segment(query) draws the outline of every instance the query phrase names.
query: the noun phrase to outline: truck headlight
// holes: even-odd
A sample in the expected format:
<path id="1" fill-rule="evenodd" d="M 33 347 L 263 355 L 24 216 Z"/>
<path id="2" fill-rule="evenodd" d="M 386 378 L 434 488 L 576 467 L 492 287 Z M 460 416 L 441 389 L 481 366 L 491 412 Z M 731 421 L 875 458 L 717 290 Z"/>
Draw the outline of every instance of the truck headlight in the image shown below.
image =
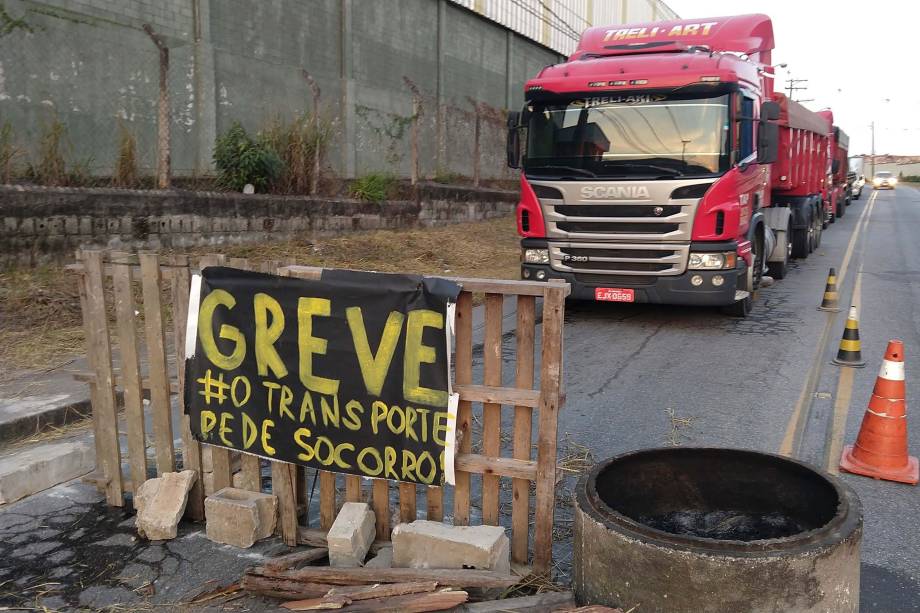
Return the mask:
<path id="1" fill-rule="evenodd" d="M 726 252 L 724 253 L 691 253 L 688 268 L 691 270 L 713 270 L 734 268 L 736 263 L 736 253 L 732 252 Z"/>
<path id="2" fill-rule="evenodd" d="M 538 264 L 550 264 L 549 249 L 532 249 L 528 248 L 523 250 L 523 260 L 525 263 Z"/>

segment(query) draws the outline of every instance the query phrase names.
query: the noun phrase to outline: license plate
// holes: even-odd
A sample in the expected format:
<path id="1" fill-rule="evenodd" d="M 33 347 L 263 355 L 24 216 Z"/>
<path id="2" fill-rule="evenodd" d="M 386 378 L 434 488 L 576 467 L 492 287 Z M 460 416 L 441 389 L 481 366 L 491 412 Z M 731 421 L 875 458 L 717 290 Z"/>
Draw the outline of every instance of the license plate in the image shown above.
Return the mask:
<path id="1" fill-rule="evenodd" d="M 635 302 L 635 290 L 631 289 L 611 288 L 595 288 L 595 300 L 600 301 L 625 302 Z"/>

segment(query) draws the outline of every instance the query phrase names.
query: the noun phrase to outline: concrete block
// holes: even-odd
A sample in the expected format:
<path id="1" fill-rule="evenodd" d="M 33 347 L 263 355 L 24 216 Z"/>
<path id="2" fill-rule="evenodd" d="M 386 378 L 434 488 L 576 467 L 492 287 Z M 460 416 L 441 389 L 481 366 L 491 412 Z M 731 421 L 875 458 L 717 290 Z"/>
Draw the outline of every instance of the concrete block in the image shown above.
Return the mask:
<path id="1" fill-rule="evenodd" d="M 209 540 L 242 548 L 249 548 L 257 541 L 272 535 L 275 528 L 278 504 L 276 496 L 258 492 L 252 492 L 231 487 L 222 489 L 206 498 L 205 503 L 206 532 Z"/>
<path id="2" fill-rule="evenodd" d="M 380 549 L 375 557 L 367 561 L 365 565 L 366 568 L 391 568 L 393 564 L 393 547 L 384 547 Z"/>
<path id="3" fill-rule="evenodd" d="M 95 452 L 92 444 L 84 441 L 69 441 L 31 446 L 21 451 L 0 457 L 0 504 L 10 503 L 53 486 L 79 477 L 92 471 L 95 466 Z"/>
<path id="4" fill-rule="evenodd" d="M 510 573 L 510 542 L 501 526 L 454 526 L 426 520 L 419 520 L 397 525 L 392 532 L 393 552 L 393 566 L 407 568 L 430 568 L 453 569 L 471 568 Z"/>
<path id="5" fill-rule="evenodd" d="M 342 507 L 327 535 L 327 539 L 330 563 L 334 567 L 358 567 L 362 565 L 375 535 L 375 516 L 367 503 L 346 502 Z"/>
<path id="6" fill-rule="evenodd" d="M 147 480 L 138 489 L 134 497 L 134 504 L 137 511 L 136 525 L 139 535 L 150 540 L 168 540 L 176 537 L 178 523 L 184 513 L 189 492 L 198 477 L 194 471 L 187 470 L 177 473 L 164 473 L 161 477 Z"/>

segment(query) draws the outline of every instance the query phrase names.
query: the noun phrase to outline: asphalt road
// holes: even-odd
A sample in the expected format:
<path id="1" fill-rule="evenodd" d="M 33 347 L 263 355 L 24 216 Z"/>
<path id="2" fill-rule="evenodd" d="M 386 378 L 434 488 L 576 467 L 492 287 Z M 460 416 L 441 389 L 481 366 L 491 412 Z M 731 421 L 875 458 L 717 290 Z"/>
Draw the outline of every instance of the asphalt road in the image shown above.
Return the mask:
<path id="1" fill-rule="evenodd" d="M 796 261 L 787 278 L 760 292 L 752 315 L 743 320 L 728 318 L 712 310 L 670 306 L 578 304 L 568 307 L 565 330 L 565 373 L 567 405 L 560 415 L 559 435 L 588 446 L 598 459 L 641 448 L 671 444 L 736 447 L 788 454 L 835 472 L 842 442 L 854 442 L 888 339 L 899 338 L 905 342 L 908 404 L 920 395 L 920 321 L 920 190 L 903 186 L 894 191 L 865 191 L 825 233 L 819 250 L 803 261 Z M 920 611 L 920 488 L 846 475 L 844 479 L 859 493 L 866 512 L 862 554 L 862 611 Z M 868 366 L 840 379 L 846 369 L 829 364 L 838 349 L 847 311 L 831 315 L 818 311 L 829 267 L 837 267 L 841 306 L 856 304 L 860 309 L 861 350 Z M 912 411 L 911 454 L 920 455 L 920 413 Z M 558 546 L 557 557 L 565 569 L 566 546 Z"/>
<path id="2" fill-rule="evenodd" d="M 867 192 L 824 235 L 820 249 L 805 260 L 794 263 L 788 277 L 759 292 L 752 315 L 743 320 L 729 318 L 712 309 L 641 305 L 577 304 L 568 306 L 565 329 L 565 378 L 567 401 L 559 416 L 560 455 L 566 459 L 584 457 L 586 447 L 596 460 L 634 449 L 666 445 L 740 447 L 790 455 L 834 471 L 842 443 L 853 443 L 889 337 L 905 341 L 908 402 L 920 395 L 920 313 L 920 245 L 915 238 L 920 222 L 920 190 L 903 186 L 895 191 Z M 133 517 L 125 510 L 109 509 L 92 486 L 72 482 L 0 509 L 0 606 L 47 606 L 49 610 L 100 609 L 117 602 L 125 609 L 157 606 L 163 610 L 193 610 L 183 602 L 206 589 L 236 581 L 243 569 L 284 548 L 272 538 L 247 551 L 216 545 L 205 539 L 201 525 L 182 524 L 178 538 L 165 544 L 142 542 L 134 536 Z M 862 553 L 861 611 L 891 613 L 920 610 L 920 488 L 846 475 L 842 476 L 861 496 L 865 517 Z M 832 365 L 847 314 L 817 312 L 829 267 L 837 267 L 841 305 L 858 304 L 865 369 L 845 369 Z M 576 477 L 568 477 L 558 487 L 554 547 L 558 580 L 566 581 L 571 562 L 571 489 Z M 513 304 L 507 304 L 503 348 L 505 384 L 513 384 Z M 232 600 L 236 611 L 273 610 L 273 603 L 256 597 Z M 473 380 L 482 381 L 482 330 L 476 325 Z M 920 412 L 912 410 L 911 454 L 920 456 Z M 510 525 L 510 490 L 502 491 L 502 524 Z M 445 490 L 446 519 L 450 521 L 451 488 Z M 503 411 L 503 431 L 510 432 L 511 411 Z M 216 601 L 194 610 L 220 609 Z M 479 521 L 474 498 L 473 523 Z"/>

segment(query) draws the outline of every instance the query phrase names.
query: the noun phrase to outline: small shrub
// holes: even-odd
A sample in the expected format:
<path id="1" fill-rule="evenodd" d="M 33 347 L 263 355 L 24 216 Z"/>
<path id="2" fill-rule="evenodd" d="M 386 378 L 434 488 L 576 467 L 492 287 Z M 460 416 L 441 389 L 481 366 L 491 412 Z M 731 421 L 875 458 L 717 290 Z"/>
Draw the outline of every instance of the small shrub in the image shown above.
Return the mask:
<path id="1" fill-rule="evenodd" d="M 237 121 L 224 134 L 218 137 L 215 147 L 214 160 L 219 172 L 219 184 L 226 189 L 241 191 L 246 184 L 251 184 L 260 192 L 267 191 L 267 187 L 279 177 L 281 170 L 281 161 L 276 153 L 264 142 L 252 139 Z"/>
<path id="2" fill-rule="evenodd" d="M 274 192 L 304 194 L 309 193 L 312 181 L 319 179 L 313 176 L 317 156 L 322 160 L 323 155 L 335 132 L 335 122 L 325 113 L 321 113 L 315 117 L 311 114 L 303 113 L 288 124 L 276 116 L 262 133 L 262 141 L 274 151 L 282 163 L 282 172 L 272 186 Z"/>
<path id="3" fill-rule="evenodd" d="M 8 184 L 12 182 L 15 172 L 15 162 L 22 152 L 15 143 L 11 122 L 7 120 L 0 127 L 0 183 Z"/>
<path id="4" fill-rule="evenodd" d="M 920 175 L 903 175 L 900 180 L 904 181 L 905 182 L 916 183 L 920 183 Z"/>
<path id="5" fill-rule="evenodd" d="M 113 171 L 112 182 L 113 186 L 121 188 L 135 188 L 139 186 L 137 157 L 136 154 L 136 138 L 123 122 L 119 122 L 119 137 L 118 152 Z"/>
<path id="6" fill-rule="evenodd" d="M 58 117 L 54 116 L 51 121 L 43 126 L 39 144 L 39 158 L 38 163 L 30 167 L 30 174 L 37 183 L 50 186 L 61 186 L 66 184 L 68 177 L 63 149 L 67 144 L 67 131 L 65 126 Z"/>
<path id="7" fill-rule="evenodd" d="M 397 180 L 395 176 L 387 173 L 371 173 L 354 180 L 349 189 L 351 195 L 355 198 L 366 201 L 375 202 L 381 202 L 392 197 L 395 192 L 397 185 Z"/>

